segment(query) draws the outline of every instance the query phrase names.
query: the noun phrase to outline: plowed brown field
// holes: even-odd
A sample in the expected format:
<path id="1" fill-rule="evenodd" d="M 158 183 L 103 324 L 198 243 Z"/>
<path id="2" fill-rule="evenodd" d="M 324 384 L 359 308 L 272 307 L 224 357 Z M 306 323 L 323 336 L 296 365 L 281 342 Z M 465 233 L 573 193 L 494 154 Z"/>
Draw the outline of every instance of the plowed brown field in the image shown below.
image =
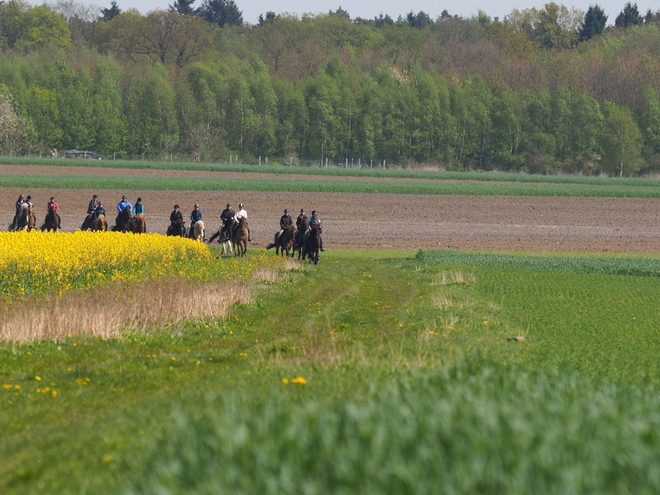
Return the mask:
<path id="1" fill-rule="evenodd" d="M 187 218 L 195 203 L 200 204 L 209 233 L 219 228 L 219 215 L 227 202 L 245 203 L 254 240 L 251 246 L 264 247 L 271 241 L 284 208 L 290 208 L 294 217 L 301 208 L 318 210 L 324 226 L 325 249 L 363 248 L 388 249 L 444 248 L 474 250 L 579 251 L 606 252 L 660 252 L 660 199 L 478 196 L 446 196 L 336 193 L 286 193 L 218 191 L 208 192 L 186 191 L 132 191 L 77 189 L 25 189 L 0 188 L 4 206 L 0 214 L 0 229 L 7 230 L 13 215 L 13 204 L 19 194 L 31 194 L 35 202 L 39 221 L 43 220 L 48 199 L 54 195 L 59 203 L 63 230 L 71 232 L 81 225 L 91 194 L 98 193 L 110 215 L 109 223 L 113 226 L 116 207 L 123 193 L 133 202 L 140 195 L 146 205 L 148 231 L 165 233 L 173 205 L 178 203 Z M 197 176 L 230 177 L 236 174 L 216 172 L 195 173 L 187 171 L 128 170 L 70 167 L 30 167 L 31 174 L 49 173 L 86 175 Z M 1 166 L 0 173 L 12 173 L 12 167 Z"/>

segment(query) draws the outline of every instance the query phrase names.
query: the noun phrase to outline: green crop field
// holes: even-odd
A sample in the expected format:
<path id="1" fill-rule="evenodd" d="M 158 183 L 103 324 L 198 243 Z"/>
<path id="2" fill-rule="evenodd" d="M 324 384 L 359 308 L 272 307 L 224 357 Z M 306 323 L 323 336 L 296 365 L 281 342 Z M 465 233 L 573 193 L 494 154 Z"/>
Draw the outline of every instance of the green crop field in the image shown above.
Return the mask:
<path id="1" fill-rule="evenodd" d="M 464 253 L 448 251 L 329 251 L 318 266 L 290 266 L 271 279 L 253 284 L 253 301 L 236 305 L 226 317 L 125 333 L 123 337 L 105 340 L 76 334 L 54 342 L 0 343 L 0 493 L 657 493 L 660 489 L 660 350 L 657 333 L 659 280 L 658 256 L 624 256 Z M 255 250 L 246 260 L 255 271 L 270 258 Z"/>
<path id="2" fill-rule="evenodd" d="M 421 181 L 391 182 L 362 180 L 358 181 L 345 181 L 314 179 L 279 179 L 251 178 L 247 173 L 245 178 L 148 177 L 118 176 L 54 175 L 2 174 L 0 178 L 0 187 L 24 187 L 28 185 L 34 188 L 86 189 L 157 190 L 212 190 L 290 192 L 330 192 L 408 194 L 441 195 L 446 194 L 490 196 L 621 197 L 642 198 L 660 198 L 660 188 L 655 180 L 632 184 L 603 183 L 593 184 L 552 184 L 485 181 L 455 181 L 445 182 Z"/>

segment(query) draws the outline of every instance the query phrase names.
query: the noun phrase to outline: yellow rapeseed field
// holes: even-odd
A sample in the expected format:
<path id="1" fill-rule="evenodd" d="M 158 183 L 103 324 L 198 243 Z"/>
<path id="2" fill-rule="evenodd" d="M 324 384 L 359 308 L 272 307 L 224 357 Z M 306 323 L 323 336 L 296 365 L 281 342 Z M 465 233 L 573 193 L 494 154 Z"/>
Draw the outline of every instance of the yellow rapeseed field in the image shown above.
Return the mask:
<path id="1" fill-rule="evenodd" d="M 207 278 L 210 264 L 215 260 L 206 245 L 179 237 L 167 237 L 157 234 L 124 234 L 112 232 L 88 232 L 78 231 L 72 233 L 0 232 L 0 294 L 11 295 L 46 292 L 52 289 L 62 292 L 72 288 L 83 288 L 106 281 L 139 279 L 147 276 L 170 275 L 184 275 L 189 278 Z"/>

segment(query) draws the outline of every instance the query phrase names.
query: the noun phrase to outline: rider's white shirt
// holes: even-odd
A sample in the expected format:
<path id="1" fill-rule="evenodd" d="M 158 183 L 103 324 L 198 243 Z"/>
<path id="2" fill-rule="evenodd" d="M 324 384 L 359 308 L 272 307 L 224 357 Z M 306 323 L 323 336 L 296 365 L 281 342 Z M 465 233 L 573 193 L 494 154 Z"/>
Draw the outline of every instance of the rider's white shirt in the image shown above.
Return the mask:
<path id="1" fill-rule="evenodd" d="M 236 222 L 238 222 L 241 218 L 245 218 L 247 221 L 248 215 L 246 211 L 247 210 L 241 209 L 236 212 L 235 217 Z"/>

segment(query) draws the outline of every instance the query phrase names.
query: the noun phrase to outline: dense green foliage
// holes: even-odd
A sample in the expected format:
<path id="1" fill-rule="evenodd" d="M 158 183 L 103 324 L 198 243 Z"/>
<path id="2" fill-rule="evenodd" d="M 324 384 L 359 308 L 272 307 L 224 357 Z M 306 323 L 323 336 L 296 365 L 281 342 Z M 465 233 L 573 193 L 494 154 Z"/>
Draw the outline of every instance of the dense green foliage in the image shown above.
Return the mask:
<path id="1" fill-rule="evenodd" d="M 155 493 L 188 491 L 262 493 L 340 491 L 346 493 L 397 492 L 588 493 L 654 493 L 660 490 L 658 473 L 660 356 L 656 341 L 658 276 L 621 275 L 632 262 L 654 263 L 643 256 L 630 257 L 530 256 L 508 255 L 506 265 L 490 262 L 503 255 L 425 253 L 327 252 L 318 267 L 292 273 L 280 281 L 261 288 L 254 303 L 235 307 L 230 318 L 108 341 L 73 336 L 62 341 L 0 346 L 0 432 L 0 488 L 5 493 L 55 492 Z M 48 385 L 60 392 L 56 398 L 34 391 Z M 608 264 L 605 270 L 587 269 L 592 260 Z M 507 337 L 524 335 L 525 342 L 507 342 Z M 537 271 L 527 268 L 531 258 Z"/>
<path id="2" fill-rule="evenodd" d="M 622 176 L 660 170 L 660 64 L 655 47 L 660 39 L 657 14 L 648 13 L 640 22 L 624 21 L 620 28 L 601 29 L 607 16 L 600 8 L 585 14 L 550 2 L 541 10 L 514 11 L 502 21 L 492 21 L 484 12 L 469 20 L 445 15 L 434 21 L 422 12 L 395 21 L 386 17 L 354 20 L 345 12 L 299 17 L 269 13 L 256 25 L 247 25 L 223 10 L 237 10 L 233 1 L 216 1 L 186 16 L 178 13 L 191 6 L 184 2 L 168 11 L 155 11 L 143 16 L 136 12 L 105 11 L 101 19 L 73 4 L 33 7 L 15 0 L 0 5 L 0 44 L 6 51 L 0 59 L 0 94 L 13 96 L 14 112 L 24 119 L 24 132 L 32 137 L 18 146 L 0 139 L 1 154 L 46 154 L 71 148 L 88 149 L 108 155 L 214 161 L 239 156 L 243 162 L 308 160 L 317 163 L 405 166 L 420 162 L 449 169 L 491 169 L 545 173 L 561 171 Z"/>

